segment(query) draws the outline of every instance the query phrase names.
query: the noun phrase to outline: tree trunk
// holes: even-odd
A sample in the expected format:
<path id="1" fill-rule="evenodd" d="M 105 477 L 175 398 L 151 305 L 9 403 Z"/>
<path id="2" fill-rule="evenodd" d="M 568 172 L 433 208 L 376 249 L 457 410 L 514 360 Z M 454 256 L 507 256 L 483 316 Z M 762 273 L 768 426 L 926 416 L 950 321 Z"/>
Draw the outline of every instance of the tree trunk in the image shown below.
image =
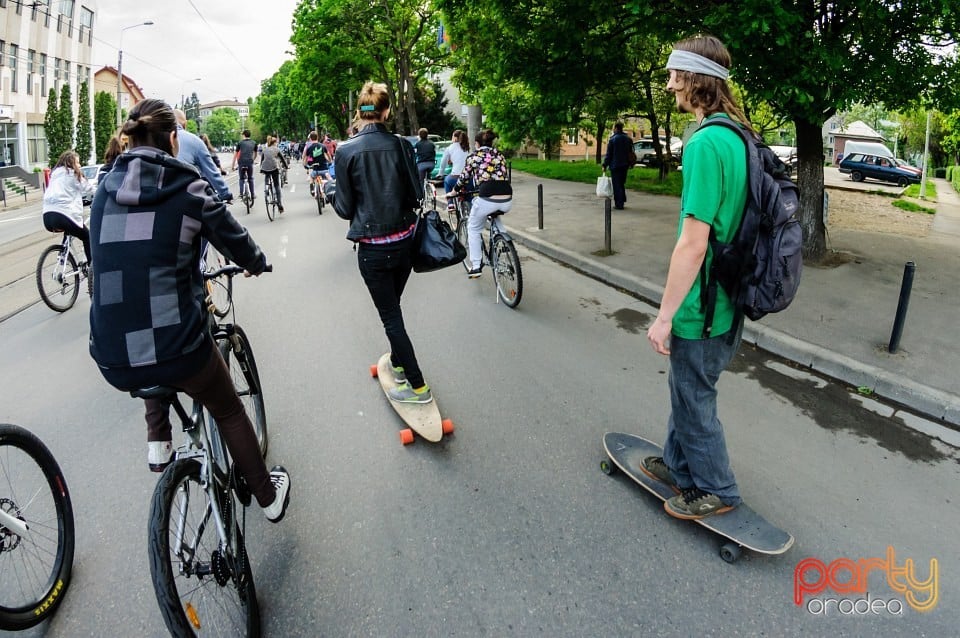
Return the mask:
<path id="1" fill-rule="evenodd" d="M 800 191 L 800 223 L 803 230 L 803 255 L 805 259 L 820 260 L 826 253 L 826 244 L 825 227 L 823 219 L 824 197 L 823 144 L 820 124 L 795 119 L 797 139 L 798 173 L 798 184 Z"/>
<path id="2" fill-rule="evenodd" d="M 604 140 L 603 136 L 605 132 L 605 123 L 603 117 L 597 117 L 598 120 L 596 136 L 596 160 L 597 164 L 602 164 L 604 156 L 604 147 L 603 149 Z"/>

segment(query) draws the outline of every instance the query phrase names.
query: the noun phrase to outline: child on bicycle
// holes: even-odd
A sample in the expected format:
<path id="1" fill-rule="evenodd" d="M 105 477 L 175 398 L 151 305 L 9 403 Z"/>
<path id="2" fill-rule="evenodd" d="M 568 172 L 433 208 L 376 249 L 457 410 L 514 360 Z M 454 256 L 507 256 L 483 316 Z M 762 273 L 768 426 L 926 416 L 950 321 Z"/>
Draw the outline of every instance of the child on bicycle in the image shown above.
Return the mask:
<path id="1" fill-rule="evenodd" d="M 90 314 L 90 352 L 107 382 L 124 391 L 159 385 L 174 387 L 203 404 L 215 421 L 238 470 L 270 521 L 280 522 L 289 502 L 290 474 L 280 465 L 268 472 L 261 456 L 254 430 L 235 389 L 229 372 L 210 334 L 200 262 L 201 238 L 210 241 L 221 253 L 256 276 L 267 266 L 264 254 L 196 170 L 175 158 L 178 148 L 176 120 L 172 108 L 160 100 L 146 99 L 134 106 L 121 130 L 129 137 L 130 149 L 119 157 L 97 192 L 91 211 L 92 256 L 97 278 Z M 157 399 L 145 400 L 148 431 L 148 462 L 152 470 L 161 471 L 172 459 L 172 428 L 168 416 L 169 406 Z"/>
<path id="2" fill-rule="evenodd" d="M 92 197 L 95 187 L 86 179 L 80 169 L 80 162 L 78 154 L 72 150 L 67 150 L 60 156 L 50 176 L 50 180 L 43 197 L 43 214 L 42 219 L 45 229 L 51 232 L 62 232 L 81 239 L 85 255 L 86 264 L 90 264 L 90 235 L 83 219 L 83 197 Z"/>
<path id="3" fill-rule="evenodd" d="M 459 192 L 476 189 L 478 197 L 473 200 L 468 223 L 468 250 L 472 268 L 466 274 L 471 279 L 480 277 L 482 273 L 482 239 L 481 235 L 487 216 L 497 211 L 508 213 L 512 206 L 512 190 L 508 180 L 508 171 L 506 159 L 499 151 L 492 147 L 497 135 L 490 129 L 478 131 L 475 140 L 477 146 L 476 150 L 466 158 L 463 169 L 454 188 Z"/>

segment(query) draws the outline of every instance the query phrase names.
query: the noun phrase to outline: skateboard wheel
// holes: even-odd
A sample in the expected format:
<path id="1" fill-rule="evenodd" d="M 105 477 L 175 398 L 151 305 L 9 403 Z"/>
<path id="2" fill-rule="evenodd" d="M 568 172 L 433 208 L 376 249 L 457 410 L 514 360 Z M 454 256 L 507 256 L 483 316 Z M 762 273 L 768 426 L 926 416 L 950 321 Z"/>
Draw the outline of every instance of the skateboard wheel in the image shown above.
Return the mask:
<path id="1" fill-rule="evenodd" d="M 402 445 L 406 445 L 414 443 L 414 433 L 412 429 L 405 429 L 400 432 L 400 438 Z"/>
<path id="2" fill-rule="evenodd" d="M 376 378 L 378 378 L 378 365 L 374 364 L 370 366 L 370 373 L 371 377 Z"/>
<path id="3" fill-rule="evenodd" d="M 603 459 L 600 463 L 600 468 L 603 473 L 609 476 L 613 474 L 615 470 L 613 464 L 607 459 Z"/>
<path id="4" fill-rule="evenodd" d="M 738 545 L 730 543 L 724 543 L 720 549 L 720 556 L 726 563 L 734 563 L 740 556 L 742 552 L 742 548 Z"/>
<path id="5" fill-rule="evenodd" d="M 454 430 L 454 423 L 449 419 L 444 419 L 442 422 L 442 432 L 446 435 L 452 433 Z"/>

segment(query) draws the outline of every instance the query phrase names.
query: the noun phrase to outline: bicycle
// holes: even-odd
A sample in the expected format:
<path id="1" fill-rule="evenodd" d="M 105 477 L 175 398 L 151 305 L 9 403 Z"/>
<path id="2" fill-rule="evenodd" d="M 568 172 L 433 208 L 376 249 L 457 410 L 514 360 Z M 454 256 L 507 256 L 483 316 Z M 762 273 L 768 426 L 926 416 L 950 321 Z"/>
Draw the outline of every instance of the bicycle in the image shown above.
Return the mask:
<path id="1" fill-rule="evenodd" d="M 252 169 L 244 166 L 240 166 L 239 171 L 239 183 L 240 197 L 246 208 L 246 213 L 249 215 L 254 203 L 252 190 L 249 186 L 248 181 L 248 176 L 252 176 Z"/>
<path id="2" fill-rule="evenodd" d="M 232 277 L 227 277 L 225 282 L 218 278 L 205 279 L 206 295 L 205 302 L 209 311 L 219 318 L 225 317 L 232 307 Z M 217 251 L 213 244 L 208 242 L 201 261 L 201 270 L 205 273 L 212 273 L 229 264 L 229 260 Z"/>
<path id="3" fill-rule="evenodd" d="M 51 309 L 57 312 L 65 312 L 74 305 L 78 296 L 80 282 L 85 279 L 88 283 L 88 294 L 93 295 L 93 280 L 89 272 L 89 267 L 84 257 L 79 260 L 79 266 L 73 243 L 74 237 L 64 233 L 61 243 L 48 246 L 41 254 L 36 266 L 36 282 L 41 299 Z"/>
<path id="4" fill-rule="evenodd" d="M 61 470 L 49 450 L 38 437 L 20 426 L 0 423 L 0 630 L 21 630 L 37 625 L 53 614 L 62 601 L 70 582 L 75 544 L 75 532 L 71 498 Z"/>
<path id="5" fill-rule="evenodd" d="M 251 502 L 252 495 L 233 467 L 229 454 L 216 426 L 201 404 L 194 401 L 190 415 L 181 403 L 176 389 L 159 386 L 130 392 L 133 397 L 159 399 L 170 405 L 181 421 L 188 440 L 176 451 L 173 461 L 163 472 L 153 493 L 149 523 L 148 544 L 151 575 L 158 603 L 167 628 L 175 636 L 190 636 L 202 628 L 205 633 L 235 636 L 260 636 L 260 617 L 252 571 L 245 547 L 245 509 Z M 211 316 L 211 328 L 217 346 L 227 362 L 237 390 L 253 423 L 261 455 L 265 456 L 268 448 L 267 428 L 259 374 L 249 341 L 241 328 L 234 323 L 215 323 Z M 228 279 L 244 271 L 240 266 L 228 265 L 203 275 L 208 281 L 225 275 Z"/>
<path id="6" fill-rule="evenodd" d="M 320 174 L 319 174 L 312 178 L 313 182 L 313 195 L 317 203 L 318 209 L 318 215 L 323 215 L 323 209 L 326 203 L 326 199 L 324 195 L 323 188 L 325 182 Z"/>
<path id="7" fill-rule="evenodd" d="M 494 276 L 498 301 L 502 300 L 507 307 L 514 308 L 520 303 L 523 287 L 521 264 L 512 238 L 504 227 L 500 219 L 503 211 L 496 211 L 486 217 L 489 227 L 487 241 L 481 233 L 481 266 L 490 266 Z M 476 195 L 478 191 L 465 191 L 450 194 L 446 197 L 454 199 L 454 206 L 452 210 L 448 208 L 451 226 L 456 229 L 457 237 L 464 246 L 468 248 L 468 255 L 462 264 L 467 272 L 473 267 L 469 257 L 468 225 L 471 205 L 469 197 Z"/>
<path id="8" fill-rule="evenodd" d="M 266 208 L 268 219 L 272 222 L 275 217 L 278 205 L 272 177 L 268 174 L 264 176 L 264 201 Z"/>

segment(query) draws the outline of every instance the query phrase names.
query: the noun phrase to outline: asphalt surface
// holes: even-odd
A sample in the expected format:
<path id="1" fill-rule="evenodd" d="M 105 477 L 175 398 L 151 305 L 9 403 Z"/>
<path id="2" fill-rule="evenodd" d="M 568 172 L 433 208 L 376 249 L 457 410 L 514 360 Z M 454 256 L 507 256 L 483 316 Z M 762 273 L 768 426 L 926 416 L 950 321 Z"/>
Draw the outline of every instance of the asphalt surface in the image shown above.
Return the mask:
<path id="1" fill-rule="evenodd" d="M 955 363 L 960 351 L 955 329 L 960 300 L 956 279 L 960 266 L 960 199 L 946 180 L 936 180 L 939 199 L 932 232 L 920 239 L 868 231 L 832 230 L 828 236 L 831 249 L 853 255 L 849 262 L 833 268 L 805 268 L 798 296 L 786 311 L 745 325 L 745 341 L 861 390 L 864 394 L 881 396 L 943 423 L 947 427 L 935 435 L 960 446 L 960 377 Z M 551 180 L 514 172 L 514 208 L 503 220 L 521 243 L 596 278 L 658 304 L 675 240 L 679 204 L 676 198 L 628 191 L 626 210 L 613 212 L 611 223 L 611 255 L 605 256 L 604 200 L 596 198 L 594 186 Z M 916 269 L 905 325 L 896 354 L 888 352 L 906 262 L 914 262 Z M 824 178 L 828 189 L 897 191 L 896 187 L 873 182 L 855 183 L 829 167 Z M 543 229 L 538 222 L 538 189 L 543 186 Z"/>

